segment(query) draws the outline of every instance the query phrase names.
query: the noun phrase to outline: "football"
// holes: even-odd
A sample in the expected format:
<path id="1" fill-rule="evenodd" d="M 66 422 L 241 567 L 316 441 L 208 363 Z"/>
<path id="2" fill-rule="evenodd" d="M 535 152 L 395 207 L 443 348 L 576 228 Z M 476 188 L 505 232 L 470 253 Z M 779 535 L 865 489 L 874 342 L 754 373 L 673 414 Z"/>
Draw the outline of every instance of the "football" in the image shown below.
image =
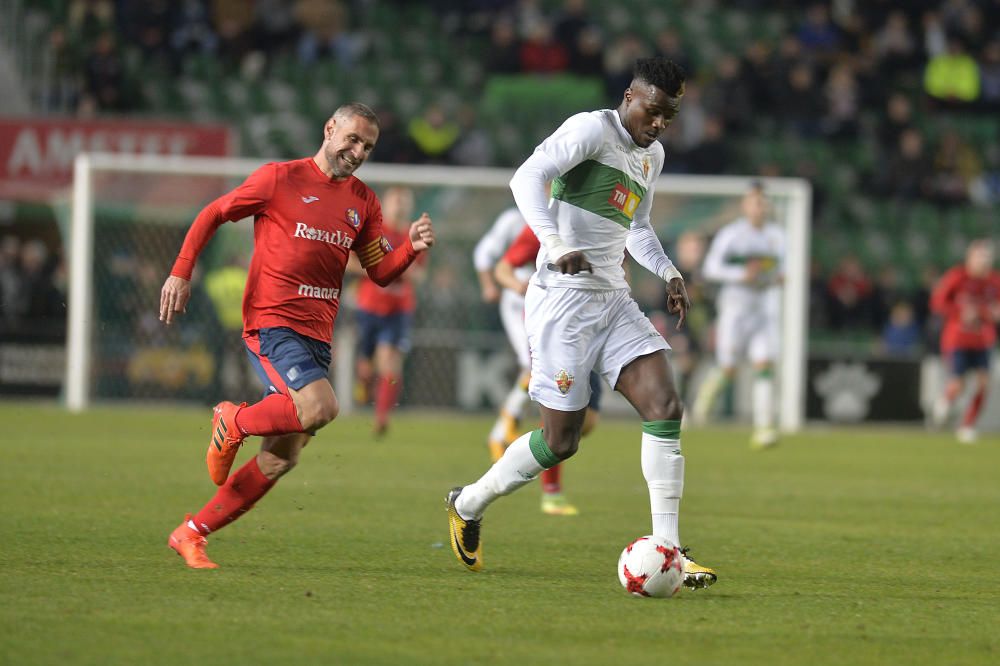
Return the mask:
<path id="1" fill-rule="evenodd" d="M 677 547 L 664 538 L 650 535 L 635 540 L 622 551 L 618 563 L 618 574 L 620 582 L 627 592 L 637 596 L 666 598 L 675 595 L 683 584 L 683 555 Z"/>

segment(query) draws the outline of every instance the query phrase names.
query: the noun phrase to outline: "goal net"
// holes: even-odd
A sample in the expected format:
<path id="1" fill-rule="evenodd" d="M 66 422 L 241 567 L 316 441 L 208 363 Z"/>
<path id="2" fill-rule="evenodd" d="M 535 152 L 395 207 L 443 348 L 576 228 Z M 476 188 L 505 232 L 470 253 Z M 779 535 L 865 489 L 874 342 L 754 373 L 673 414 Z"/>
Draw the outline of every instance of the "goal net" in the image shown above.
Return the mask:
<path id="1" fill-rule="evenodd" d="M 95 401 L 185 400 L 210 403 L 223 398 L 255 400 L 262 390 L 249 372 L 238 329 L 241 277 L 253 249 L 251 221 L 223 225 L 199 259 L 187 312 L 170 328 L 158 321 L 159 291 L 191 222 L 204 205 L 232 188 L 264 162 L 251 159 L 84 154 L 76 158 L 69 232 L 69 326 L 65 399 L 70 410 L 82 410 Z M 508 185 L 511 170 L 496 169 L 365 164 L 357 175 L 380 193 L 391 184 L 412 188 L 417 213 L 427 210 L 434 220 L 437 239 L 417 288 L 418 299 L 412 351 L 407 355 L 401 403 L 409 406 L 472 410 L 490 408 L 501 402 L 516 372 L 516 362 L 503 334 L 496 306 L 482 303 L 471 257 L 474 245 L 501 212 L 513 205 Z M 779 420 L 784 431 L 799 429 L 803 419 L 811 187 L 803 179 L 763 179 L 774 219 L 784 225 L 787 235 L 781 354 L 779 361 Z M 686 276 L 699 266 L 713 233 L 740 215 L 740 198 L 754 178 L 662 176 L 657 185 L 651 220 L 667 251 Z M 710 287 L 688 283 L 696 302 L 685 328 L 676 333 L 664 311 L 663 283 L 634 264 L 630 272 L 634 295 L 674 347 L 672 363 L 688 404 L 698 381 L 714 363 L 711 338 L 715 296 Z M 355 343 L 352 290 L 346 281 L 335 331 L 332 379 L 343 409 L 350 410 L 354 401 Z M 727 412 L 738 418 L 748 417 L 748 400 L 737 387 Z M 618 396 L 605 403 L 609 413 L 628 408 Z"/>

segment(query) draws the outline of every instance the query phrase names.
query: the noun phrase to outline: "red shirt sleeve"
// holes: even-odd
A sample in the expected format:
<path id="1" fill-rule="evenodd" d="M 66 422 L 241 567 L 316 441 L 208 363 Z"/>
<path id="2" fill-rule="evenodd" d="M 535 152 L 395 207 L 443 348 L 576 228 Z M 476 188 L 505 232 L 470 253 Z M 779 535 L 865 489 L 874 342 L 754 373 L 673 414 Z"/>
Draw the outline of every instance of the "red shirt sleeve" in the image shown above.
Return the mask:
<path id="1" fill-rule="evenodd" d="M 534 262 L 540 249 L 540 242 L 530 227 L 526 224 L 514 241 L 509 247 L 501 259 L 511 266 L 516 268 Z"/>
<path id="2" fill-rule="evenodd" d="M 954 294 L 955 290 L 962 278 L 961 271 L 954 268 L 946 272 L 938 282 L 933 291 L 931 297 L 930 305 L 933 312 L 949 317 L 953 316 L 956 311 L 956 304 L 954 300 Z"/>
<path id="3" fill-rule="evenodd" d="M 170 274 L 185 279 L 190 279 L 198 256 L 221 224 L 227 221 L 234 221 L 263 212 L 273 195 L 276 178 L 276 165 L 268 164 L 255 171 L 238 187 L 207 205 L 197 216 L 189 229 Z"/>
<path id="4" fill-rule="evenodd" d="M 394 249 L 382 231 L 382 215 L 380 205 L 376 197 L 372 194 L 366 221 L 358 236 L 354 249 L 362 265 L 373 282 L 383 287 L 389 284 L 405 271 L 416 258 L 418 253 L 413 247 L 408 234 L 405 235 L 405 243 Z"/>

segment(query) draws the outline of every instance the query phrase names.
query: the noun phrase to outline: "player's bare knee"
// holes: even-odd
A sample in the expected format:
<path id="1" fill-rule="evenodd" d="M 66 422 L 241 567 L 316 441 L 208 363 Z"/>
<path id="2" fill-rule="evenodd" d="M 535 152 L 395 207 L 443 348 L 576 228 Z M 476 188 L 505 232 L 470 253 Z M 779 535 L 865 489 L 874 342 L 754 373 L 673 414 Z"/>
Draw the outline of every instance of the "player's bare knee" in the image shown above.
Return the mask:
<path id="1" fill-rule="evenodd" d="M 315 402 L 305 406 L 300 413 L 299 418 L 304 431 L 308 432 L 312 432 L 326 425 L 335 419 L 339 413 L 339 403 L 334 397 L 333 399 Z"/>
<path id="2" fill-rule="evenodd" d="M 646 420 L 681 420 L 683 415 L 683 404 L 676 390 L 668 393 L 663 394 L 653 401 L 643 418 Z"/>
<path id="3" fill-rule="evenodd" d="M 577 452 L 581 435 L 580 427 L 566 427 L 550 433 L 546 430 L 545 435 L 546 443 L 553 454 L 561 460 L 566 460 Z"/>

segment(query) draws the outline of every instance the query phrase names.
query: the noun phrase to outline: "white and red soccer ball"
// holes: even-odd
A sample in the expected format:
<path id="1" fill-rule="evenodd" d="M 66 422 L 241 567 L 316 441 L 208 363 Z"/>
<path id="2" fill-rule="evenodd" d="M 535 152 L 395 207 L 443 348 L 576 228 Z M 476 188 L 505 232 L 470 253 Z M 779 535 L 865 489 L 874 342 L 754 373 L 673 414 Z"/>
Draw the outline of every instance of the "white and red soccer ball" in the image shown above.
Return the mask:
<path id="1" fill-rule="evenodd" d="M 683 565 L 683 555 L 677 547 L 662 537 L 649 535 L 639 538 L 627 546 L 622 552 L 618 562 L 618 574 L 620 582 L 628 593 L 638 596 L 667 598 L 676 594 L 680 589 L 684 580 Z"/>

